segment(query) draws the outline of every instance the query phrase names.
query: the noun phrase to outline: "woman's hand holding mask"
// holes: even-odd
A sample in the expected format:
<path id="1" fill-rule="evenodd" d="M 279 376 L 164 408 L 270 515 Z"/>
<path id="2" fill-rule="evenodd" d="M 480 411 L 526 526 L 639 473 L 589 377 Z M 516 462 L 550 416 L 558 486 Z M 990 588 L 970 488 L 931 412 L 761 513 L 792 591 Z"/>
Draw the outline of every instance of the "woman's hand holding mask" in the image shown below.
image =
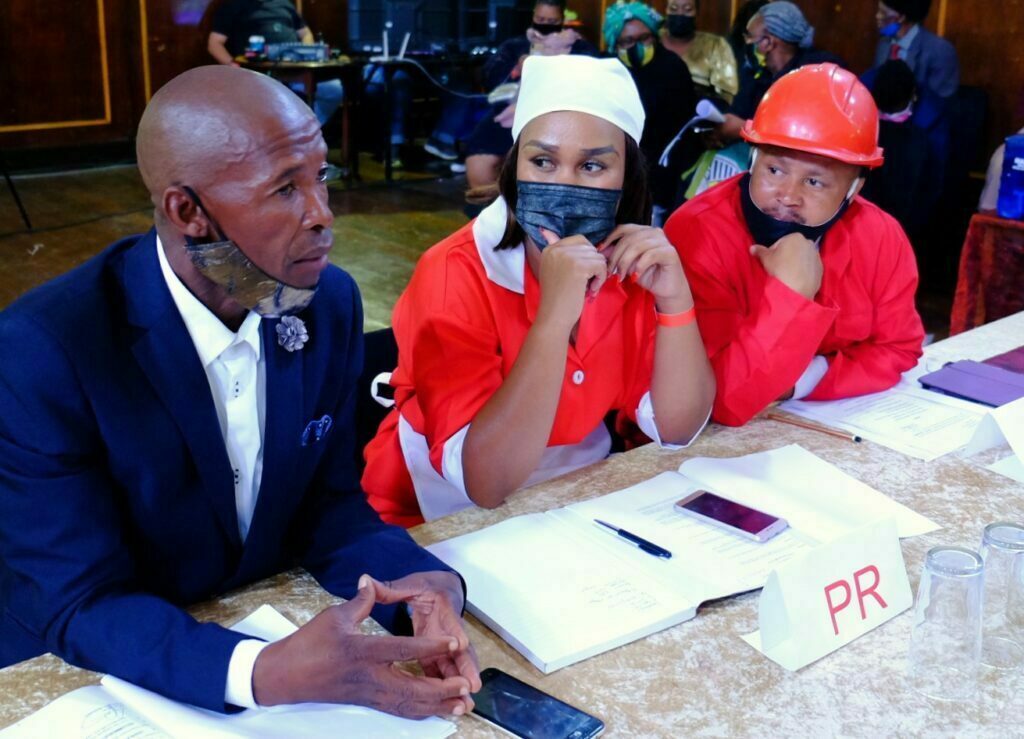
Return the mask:
<path id="1" fill-rule="evenodd" d="M 617 277 L 621 281 L 633 275 L 639 285 L 654 295 L 658 311 L 665 314 L 680 313 L 692 308 L 694 301 L 676 249 L 671 245 L 660 228 L 620 223 L 596 249 L 608 260 L 608 278 Z"/>
<path id="2" fill-rule="evenodd" d="M 588 295 L 596 295 L 609 275 L 606 257 L 583 236 L 577 235 L 562 239 L 545 228 L 540 230 L 549 243 L 541 253 L 539 276 L 541 299 L 536 322 L 550 322 L 570 332 L 579 319 Z"/>

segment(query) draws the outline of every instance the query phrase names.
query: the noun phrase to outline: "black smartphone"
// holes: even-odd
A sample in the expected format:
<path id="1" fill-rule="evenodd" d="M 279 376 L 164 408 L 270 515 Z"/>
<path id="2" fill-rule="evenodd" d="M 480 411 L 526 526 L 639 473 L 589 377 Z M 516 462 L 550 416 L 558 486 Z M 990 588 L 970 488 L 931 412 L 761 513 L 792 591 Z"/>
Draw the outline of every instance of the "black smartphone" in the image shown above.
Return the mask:
<path id="1" fill-rule="evenodd" d="M 472 696 L 475 702 L 474 714 L 501 729 L 523 739 L 587 739 L 598 736 L 605 729 L 602 721 L 515 678 L 497 668 L 487 668 L 481 672 L 482 689 Z"/>

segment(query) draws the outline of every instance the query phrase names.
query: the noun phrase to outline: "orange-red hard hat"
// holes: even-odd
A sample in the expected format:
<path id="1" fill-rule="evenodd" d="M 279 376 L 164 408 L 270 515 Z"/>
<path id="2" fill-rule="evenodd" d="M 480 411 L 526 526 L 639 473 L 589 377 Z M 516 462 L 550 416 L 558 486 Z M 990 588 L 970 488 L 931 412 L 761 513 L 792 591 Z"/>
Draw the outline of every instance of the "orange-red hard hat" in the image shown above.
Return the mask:
<path id="1" fill-rule="evenodd" d="M 752 120 L 745 121 L 741 136 L 751 144 L 782 147 L 824 156 L 851 164 L 868 167 L 881 166 L 884 152 L 878 146 L 879 122 L 877 108 L 870 92 L 852 73 L 832 63 L 802 66 L 778 79 L 763 97 Z"/>

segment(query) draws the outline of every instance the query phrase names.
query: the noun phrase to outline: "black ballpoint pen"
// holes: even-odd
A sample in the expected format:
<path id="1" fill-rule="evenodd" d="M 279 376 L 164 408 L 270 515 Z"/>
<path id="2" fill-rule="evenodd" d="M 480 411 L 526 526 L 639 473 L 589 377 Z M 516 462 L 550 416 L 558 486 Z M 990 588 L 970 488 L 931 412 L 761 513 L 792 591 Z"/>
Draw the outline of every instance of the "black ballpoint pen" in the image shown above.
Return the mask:
<path id="1" fill-rule="evenodd" d="M 672 557 L 672 553 L 665 549 L 637 535 L 606 522 L 598 519 L 594 519 L 595 523 L 599 524 L 613 531 L 619 536 L 635 544 L 642 550 L 654 556 L 668 559 Z"/>

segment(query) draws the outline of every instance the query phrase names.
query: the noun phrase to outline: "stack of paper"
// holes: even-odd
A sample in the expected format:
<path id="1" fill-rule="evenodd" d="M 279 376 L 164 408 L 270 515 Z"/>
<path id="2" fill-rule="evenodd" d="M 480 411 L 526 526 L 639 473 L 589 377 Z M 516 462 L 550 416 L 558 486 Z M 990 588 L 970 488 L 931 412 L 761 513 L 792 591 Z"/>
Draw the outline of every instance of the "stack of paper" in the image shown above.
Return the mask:
<path id="1" fill-rule="evenodd" d="M 313 737 L 336 736 L 371 737 L 407 737 L 411 739 L 441 739 L 455 732 L 454 724 L 438 718 L 412 721 L 358 706 L 325 704 L 303 704 L 248 710 L 232 715 L 221 714 L 176 702 L 108 675 L 101 680 L 101 685 L 82 688 L 62 696 L 41 710 L 0 733 L 3 739 L 35 739 L 42 736 L 99 739 L 147 739 L 159 737 L 205 738 L 226 737 Z M 242 633 L 271 641 L 282 639 L 297 628 L 269 605 L 264 605 L 233 628 Z"/>
<path id="2" fill-rule="evenodd" d="M 787 401 L 780 406 L 783 410 L 828 426 L 845 430 L 915 458 L 929 461 L 960 448 L 968 443 L 986 412 L 986 407 L 924 389 L 911 382 L 901 381 L 898 385 L 884 392 L 833 401 Z"/>
<path id="3" fill-rule="evenodd" d="M 881 518 L 894 518 L 901 537 L 919 535 L 938 528 L 931 522 L 794 444 L 777 450 L 733 459 L 691 459 L 676 472 L 668 472 L 625 490 L 549 512 L 511 518 L 494 526 L 428 547 L 467 580 L 469 610 L 512 645 L 542 672 L 548 673 L 693 617 L 702 602 L 761 587 L 774 568 L 817 545 Z M 674 503 L 696 489 L 706 489 L 788 520 L 791 528 L 766 543 L 757 543 L 705 524 L 674 510 Z M 593 522 L 602 518 L 673 552 L 671 560 L 653 557 Z"/>

